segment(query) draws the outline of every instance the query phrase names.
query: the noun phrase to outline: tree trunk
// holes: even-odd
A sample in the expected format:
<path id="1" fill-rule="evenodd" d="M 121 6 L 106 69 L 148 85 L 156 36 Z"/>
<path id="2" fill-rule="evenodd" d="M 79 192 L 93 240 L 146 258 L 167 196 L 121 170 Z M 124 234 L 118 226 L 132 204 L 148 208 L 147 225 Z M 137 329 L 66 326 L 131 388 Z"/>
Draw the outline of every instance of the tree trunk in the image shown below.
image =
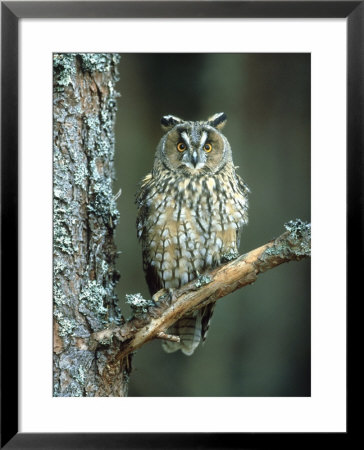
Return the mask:
<path id="1" fill-rule="evenodd" d="M 91 351 L 88 345 L 90 335 L 109 326 L 120 325 L 124 323 L 114 290 L 118 277 L 115 267 L 117 253 L 114 241 L 114 230 L 119 218 L 112 186 L 114 171 L 114 125 L 116 108 L 117 54 L 55 54 L 54 59 L 54 200 L 53 208 L 54 228 L 54 396 L 127 396 L 128 379 L 130 368 L 130 356 L 118 361 L 115 357 L 119 349 L 119 341 L 109 342 L 107 346 Z"/>

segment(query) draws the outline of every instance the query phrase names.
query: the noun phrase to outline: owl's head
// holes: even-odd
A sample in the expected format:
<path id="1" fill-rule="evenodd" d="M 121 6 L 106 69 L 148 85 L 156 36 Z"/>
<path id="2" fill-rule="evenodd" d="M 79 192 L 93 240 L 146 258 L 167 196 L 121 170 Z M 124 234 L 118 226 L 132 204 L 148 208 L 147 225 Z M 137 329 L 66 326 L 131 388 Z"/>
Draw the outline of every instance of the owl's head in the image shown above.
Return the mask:
<path id="1" fill-rule="evenodd" d="M 164 168 L 173 171 L 177 171 L 181 170 L 190 174 L 205 173 L 214 173 L 218 171 L 228 162 L 232 162 L 231 149 L 226 137 L 220 131 L 224 127 L 227 118 L 225 113 L 216 113 L 206 121 L 185 121 L 173 115 L 167 115 L 162 117 L 161 121 L 162 129 L 166 132 L 161 140 L 157 149 L 155 165 L 162 163 Z"/>

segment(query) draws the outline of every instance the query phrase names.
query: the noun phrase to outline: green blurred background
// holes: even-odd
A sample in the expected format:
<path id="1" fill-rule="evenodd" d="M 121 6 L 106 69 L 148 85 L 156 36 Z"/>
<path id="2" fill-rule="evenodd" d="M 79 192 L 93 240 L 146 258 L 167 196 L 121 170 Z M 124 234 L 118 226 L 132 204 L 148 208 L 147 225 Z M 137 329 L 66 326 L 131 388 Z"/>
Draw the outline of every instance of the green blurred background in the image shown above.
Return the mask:
<path id="1" fill-rule="evenodd" d="M 173 114 L 188 120 L 202 120 L 217 112 L 225 112 L 229 120 L 223 132 L 231 143 L 234 161 L 239 167 L 238 171 L 251 189 L 248 227 L 244 228 L 240 250 L 242 254 L 283 233 L 285 222 L 297 218 L 310 221 L 310 54 L 144 54 L 122 54 L 119 67 L 120 81 L 117 87 L 120 93 L 116 127 L 116 179 L 113 191 L 123 190 L 118 202 L 121 217 L 116 236 L 120 254 L 118 266 L 121 275 L 118 290 L 123 315 L 127 318 L 131 313 L 125 303 L 125 294 L 139 292 L 148 299 L 149 295 L 142 268 L 141 247 L 137 241 L 135 223 L 137 210 L 133 200 L 138 182 L 152 167 L 155 149 L 162 134 L 159 123 L 162 115 Z M 217 302 L 207 341 L 189 357 L 181 353 L 167 354 L 161 348 L 160 340 L 147 343 L 134 355 L 129 396 L 310 396 L 310 262 L 306 260 L 282 265 L 259 276 L 257 282 Z"/>

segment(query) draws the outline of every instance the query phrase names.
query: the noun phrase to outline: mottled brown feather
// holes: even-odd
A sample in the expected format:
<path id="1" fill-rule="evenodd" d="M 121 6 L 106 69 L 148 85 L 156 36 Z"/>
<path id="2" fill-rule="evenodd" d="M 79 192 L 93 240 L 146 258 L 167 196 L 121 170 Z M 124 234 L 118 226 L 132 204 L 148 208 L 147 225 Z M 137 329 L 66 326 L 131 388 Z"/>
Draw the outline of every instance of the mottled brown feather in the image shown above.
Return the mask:
<path id="1" fill-rule="evenodd" d="M 220 131 L 212 127 L 210 122 L 184 122 L 180 118 L 174 126 L 170 126 L 158 145 L 152 173 L 145 176 L 140 185 L 136 200 L 139 208 L 137 222 L 138 236 L 142 244 L 144 269 L 148 286 L 152 295 L 161 288 L 177 288 L 194 279 L 205 271 L 217 266 L 226 259 L 238 254 L 239 237 L 242 226 L 247 223 L 247 197 L 249 190 L 241 178 L 237 175 L 233 164 L 230 145 Z M 180 335 L 181 343 L 166 342 L 162 345 L 168 352 L 180 349 L 186 354 L 192 354 L 200 341 L 205 339 L 214 307 L 212 303 L 198 312 L 185 316 L 169 329 L 167 333 Z M 224 124 L 227 117 L 219 114 L 214 115 L 213 123 L 219 124 L 220 130 Z M 184 152 L 179 151 L 176 145 L 182 141 L 186 148 Z M 208 154 L 203 150 L 206 143 L 210 143 L 212 149 Z M 167 116 L 166 122 L 176 116 Z"/>

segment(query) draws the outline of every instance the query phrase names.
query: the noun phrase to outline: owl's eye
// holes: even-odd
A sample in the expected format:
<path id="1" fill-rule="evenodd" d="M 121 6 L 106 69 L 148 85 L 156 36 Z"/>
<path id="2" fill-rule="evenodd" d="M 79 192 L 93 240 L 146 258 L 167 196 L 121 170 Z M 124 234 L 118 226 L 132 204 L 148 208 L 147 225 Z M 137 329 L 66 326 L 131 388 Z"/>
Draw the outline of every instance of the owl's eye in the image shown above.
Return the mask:
<path id="1" fill-rule="evenodd" d="M 180 152 L 182 152 L 186 150 L 186 144 L 182 142 L 179 142 L 177 145 L 177 150 Z"/>
<path id="2" fill-rule="evenodd" d="M 204 146 L 204 151 L 208 153 L 211 152 L 212 148 L 212 145 L 210 143 L 206 143 Z"/>

